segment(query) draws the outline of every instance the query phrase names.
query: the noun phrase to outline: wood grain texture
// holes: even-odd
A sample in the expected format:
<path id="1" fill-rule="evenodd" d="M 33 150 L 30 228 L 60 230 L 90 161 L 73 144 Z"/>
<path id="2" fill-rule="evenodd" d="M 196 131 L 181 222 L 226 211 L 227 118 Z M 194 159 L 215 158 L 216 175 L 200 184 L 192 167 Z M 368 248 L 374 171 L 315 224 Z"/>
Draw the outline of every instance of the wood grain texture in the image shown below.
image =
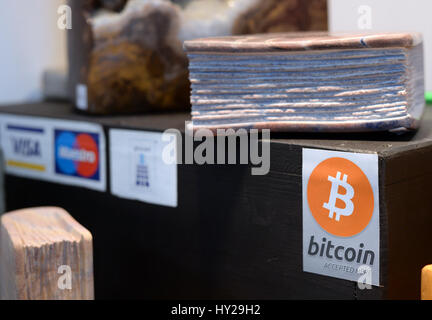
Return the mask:
<path id="1" fill-rule="evenodd" d="M 63 209 L 56 207 L 40 207 L 19 210 L 7 213 L 1 217 L 0 241 L 0 298 L 8 300 L 50 300 L 89 299 L 94 299 L 93 278 L 93 266 L 92 237 L 91 233 L 77 222 Z M 67 268 L 71 271 L 69 274 Z M 68 285 L 68 276 L 70 281 Z"/>

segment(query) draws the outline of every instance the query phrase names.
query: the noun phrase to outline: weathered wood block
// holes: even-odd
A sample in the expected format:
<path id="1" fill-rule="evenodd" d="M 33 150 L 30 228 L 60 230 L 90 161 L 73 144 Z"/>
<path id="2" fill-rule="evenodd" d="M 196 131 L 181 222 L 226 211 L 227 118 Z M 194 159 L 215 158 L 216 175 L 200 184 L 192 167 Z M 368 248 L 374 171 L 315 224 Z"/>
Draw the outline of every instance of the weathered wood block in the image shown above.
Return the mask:
<path id="1" fill-rule="evenodd" d="M 92 237 L 91 233 L 78 223 L 63 209 L 56 207 L 39 207 L 19 210 L 7 213 L 1 217 L 0 242 L 0 298 L 10 300 L 50 300 L 89 299 L 94 299 L 93 278 L 93 266 Z"/>
<path id="2" fill-rule="evenodd" d="M 270 147 L 271 155 L 270 173 L 263 176 L 251 176 L 251 167 L 247 165 L 178 165 L 178 207 L 172 208 L 119 198 L 107 193 L 20 177 L 6 175 L 6 202 L 9 210 L 27 206 L 41 206 L 55 199 L 56 205 L 63 207 L 90 230 L 95 239 L 95 285 L 97 298 L 139 298 L 178 299 L 183 298 L 304 299 L 357 299 L 420 298 L 421 268 L 432 262 L 432 249 L 430 245 L 432 168 L 432 109 L 426 108 L 419 131 L 408 135 L 376 134 L 272 134 Z M 380 225 L 380 264 L 381 286 L 360 290 L 355 282 L 303 272 L 302 265 L 302 151 L 303 147 L 331 150 L 378 154 Z M 184 129 L 184 121 L 190 119 L 187 113 L 110 117 L 87 117 L 73 113 L 71 106 L 62 104 L 33 104 L 1 108 L 1 113 L 93 122 L 102 124 L 107 133 L 111 127 L 161 132 L 168 128 Z"/>

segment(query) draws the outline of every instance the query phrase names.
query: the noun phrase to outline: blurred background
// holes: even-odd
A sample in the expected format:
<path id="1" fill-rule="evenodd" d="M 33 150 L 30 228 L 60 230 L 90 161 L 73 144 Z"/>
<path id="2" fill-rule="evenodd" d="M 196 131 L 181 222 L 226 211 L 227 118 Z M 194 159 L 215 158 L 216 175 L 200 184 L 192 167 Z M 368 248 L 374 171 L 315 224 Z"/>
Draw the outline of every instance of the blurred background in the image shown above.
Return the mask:
<path id="1" fill-rule="evenodd" d="M 426 89 L 432 92 L 432 20 L 429 16 L 432 9 L 432 2 L 428 0 L 328 0 L 325 6 L 325 0 L 292 0 L 262 1 L 267 6 L 261 5 L 260 14 L 250 9 L 261 1 L 234 0 L 178 0 L 173 2 L 182 11 L 179 28 L 179 40 L 200 36 L 230 34 L 234 28 L 235 33 L 245 33 L 328 29 L 334 31 L 421 31 L 425 37 L 426 77 Z M 73 32 L 82 32 L 78 25 L 82 12 L 72 12 L 72 30 L 58 28 L 58 21 L 62 14 L 58 12 L 59 6 L 67 2 L 63 0 L 3 0 L 0 4 L 0 37 L 1 41 L 0 60 L 1 65 L 0 82 L 0 104 L 6 104 L 39 101 L 44 97 L 44 72 L 50 70 L 52 74 L 45 82 L 57 86 L 57 92 L 65 85 L 63 77 L 68 69 L 67 38 Z M 88 8 L 88 18 L 105 15 L 104 19 L 98 19 L 99 25 L 103 25 L 106 18 L 124 9 L 126 0 L 76 0 Z M 133 2 L 141 2 L 158 3 L 164 0 L 133 0 Z M 113 8 L 109 14 L 106 8 Z M 271 21 L 271 15 L 278 17 Z M 326 16 L 323 22 L 323 9 Z M 148 28 L 142 32 L 150 32 Z M 118 103 L 113 96 L 113 102 Z M 82 49 L 77 46 L 76 51 Z"/>
<path id="2" fill-rule="evenodd" d="M 432 20 L 430 16 L 432 9 L 432 1 L 425 0 L 328 0 L 328 12 L 329 30 L 337 32 L 365 30 L 388 32 L 405 31 L 415 31 L 423 33 L 424 42 L 425 74 L 425 87 L 427 91 L 432 91 Z"/>
<path id="3" fill-rule="evenodd" d="M 2 0 L 0 4 L 0 63 L 1 67 L 0 80 L 0 104 L 7 104 L 41 100 L 43 96 L 42 91 L 42 76 L 44 71 L 48 69 L 61 70 L 66 70 L 67 65 L 66 32 L 57 27 L 58 14 L 56 9 L 65 2 L 61 0 Z"/>

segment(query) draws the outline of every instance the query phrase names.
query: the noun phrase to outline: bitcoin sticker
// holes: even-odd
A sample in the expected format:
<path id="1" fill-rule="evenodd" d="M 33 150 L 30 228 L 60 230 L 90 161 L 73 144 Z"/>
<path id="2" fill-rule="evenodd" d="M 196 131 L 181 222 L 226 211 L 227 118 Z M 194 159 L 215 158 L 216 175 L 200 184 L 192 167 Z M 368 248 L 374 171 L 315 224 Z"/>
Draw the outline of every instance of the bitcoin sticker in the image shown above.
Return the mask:
<path id="1" fill-rule="evenodd" d="M 372 187 L 365 173 L 355 164 L 351 161 L 344 158 L 334 157 L 325 160 L 318 164 L 312 172 L 309 179 L 307 187 L 307 201 L 311 212 L 314 218 L 317 222 L 324 230 L 333 235 L 343 237 L 349 237 L 360 233 L 366 228 L 372 217 L 374 209 L 374 197 Z"/>

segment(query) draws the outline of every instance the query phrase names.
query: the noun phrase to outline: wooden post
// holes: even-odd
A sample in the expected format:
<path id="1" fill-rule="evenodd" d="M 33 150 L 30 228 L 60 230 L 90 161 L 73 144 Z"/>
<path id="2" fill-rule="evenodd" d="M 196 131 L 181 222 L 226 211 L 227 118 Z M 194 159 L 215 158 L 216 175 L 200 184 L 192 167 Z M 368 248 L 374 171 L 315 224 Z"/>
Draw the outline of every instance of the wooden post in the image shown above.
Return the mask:
<path id="1" fill-rule="evenodd" d="M 0 235 L 0 299 L 38 300 L 94 299 L 92 237 L 91 233 L 70 216 L 65 210 L 57 207 L 39 207 L 19 210 L 4 214 L 1 218 Z"/>
<path id="2" fill-rule="evenodd" d="M 422 269 L 421 280 L 421 299 L 424 300 L 432 300 L 432 265 L 427 265 Z"/>

